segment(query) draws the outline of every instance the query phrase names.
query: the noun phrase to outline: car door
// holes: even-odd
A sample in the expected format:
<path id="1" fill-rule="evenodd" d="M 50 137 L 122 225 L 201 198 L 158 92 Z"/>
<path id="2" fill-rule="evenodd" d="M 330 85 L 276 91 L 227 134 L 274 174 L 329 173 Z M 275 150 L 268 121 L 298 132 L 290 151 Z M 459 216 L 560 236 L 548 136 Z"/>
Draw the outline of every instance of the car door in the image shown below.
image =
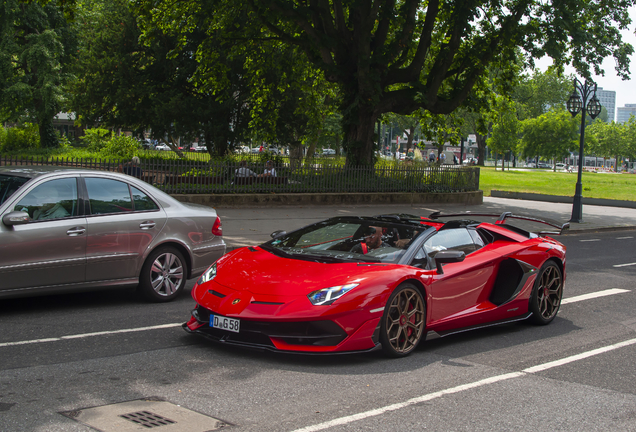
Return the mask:
<path id="1" fill-rule="evenodd" d="M 487 301 L 494 280 L 496 263 L 498 255 L 490 251 L 482 250 L 483 243 L 478 242 L 479 238 L 470 234 L 468 228 L 453 228 L 439 231 L 425 241 L 413 260 L 425 260 L 428 264 L 428 268 L 435 269 L 434 257 L 437 252 L 444 250 L 454 250 L 463 251 L 466 255 L 463 262 L 444 264 L 442 274 L 433 273 L 427 280 L 428 293 L 431 300 L 428 312 L 430 324 L 437 323 L 450 322 L 452 327 L 462 327 L 470 324 L 480 312 L 479 306 Z"/>
<path id="2" fill-rule="evenodd" d="M 0 237 L 0 290 L 25 289 L 60 286 L 85 282 L 86 220 L 79 210 L 77 178 L 67 177 L 44 181 L 36 184 L 28 190 L 16 197 L 6 212 L 15 211 L 26 211 L 32 219 L 24 225 L 2 226 Z"/>
<path id="3" fill-rule="evenodd" d="M 124 181 L 117 179 L 83 176 L 88 201 L 87 220 L 87 247 L 86 251 L 87 261 L 87 281 L 107 281 L 130 280 L 138 277 L 144 254 L 165 224 L 166 220 L 165 212 L 148 194 Z"/>

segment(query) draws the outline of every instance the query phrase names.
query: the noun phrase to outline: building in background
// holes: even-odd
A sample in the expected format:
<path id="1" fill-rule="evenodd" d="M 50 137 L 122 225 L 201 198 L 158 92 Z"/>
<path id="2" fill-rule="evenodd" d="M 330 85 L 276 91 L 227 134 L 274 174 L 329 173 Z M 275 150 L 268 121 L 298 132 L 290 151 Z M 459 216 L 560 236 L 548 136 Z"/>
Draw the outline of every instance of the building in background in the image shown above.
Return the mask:
<path id="1" fill-rule="evenodd" d="M 605 90 L 604 91 L 602 87 L 598 87 L 596 94 L 602 106 L 605 107 L 608 113 L 608 123 L 615 120 L 616 96 L 616 91 Z"/>
<path id="2" fill-rule="evenodd" d="M 636 104 L 625 104 L 625 106 L 623 107 L 618 107 L 617 110 L 617 118 L 616 122 L 619 123 L 626 123 L 629 119 L 632 114 L 636 117 Z"/>
<path id="3" fill-rule="evenodd" d="M 59 112 L 54 118 L 52 122 L 55 129 L 59 132 L 61 136 L 65 136 L 71 141 L 78 139 L 84 135 L 84 128 L 82 127 L 75 126 L 75 113 L 69 113 Z"/>

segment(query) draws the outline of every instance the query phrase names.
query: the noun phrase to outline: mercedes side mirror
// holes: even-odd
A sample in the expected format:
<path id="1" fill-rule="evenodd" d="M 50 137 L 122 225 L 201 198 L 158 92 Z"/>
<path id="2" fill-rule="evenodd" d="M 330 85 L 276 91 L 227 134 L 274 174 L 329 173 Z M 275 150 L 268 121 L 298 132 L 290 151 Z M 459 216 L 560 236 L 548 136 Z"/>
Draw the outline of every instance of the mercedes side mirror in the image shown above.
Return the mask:
<path id="1" fill-rule="evenodd" d="M 31 219 L 28 213 L 23 211 L 14 211 L 6 214 L 2 217 L 2 222 L 7 226 L 20 225 L 27 224 Z"/>

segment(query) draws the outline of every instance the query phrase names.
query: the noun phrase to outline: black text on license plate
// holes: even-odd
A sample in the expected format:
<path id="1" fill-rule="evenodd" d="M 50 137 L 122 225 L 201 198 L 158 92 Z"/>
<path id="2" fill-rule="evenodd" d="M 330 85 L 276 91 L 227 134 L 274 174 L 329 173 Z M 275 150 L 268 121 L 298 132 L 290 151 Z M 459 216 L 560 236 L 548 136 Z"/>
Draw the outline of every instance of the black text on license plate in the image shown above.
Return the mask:
<path id="1" fill-rule="evenodd" d="M 240 320 L 222 316 L 218 315 L 210 315 L 210 327 L 216 328 L 229 331 L 235 332 L 239 333 Z"/>

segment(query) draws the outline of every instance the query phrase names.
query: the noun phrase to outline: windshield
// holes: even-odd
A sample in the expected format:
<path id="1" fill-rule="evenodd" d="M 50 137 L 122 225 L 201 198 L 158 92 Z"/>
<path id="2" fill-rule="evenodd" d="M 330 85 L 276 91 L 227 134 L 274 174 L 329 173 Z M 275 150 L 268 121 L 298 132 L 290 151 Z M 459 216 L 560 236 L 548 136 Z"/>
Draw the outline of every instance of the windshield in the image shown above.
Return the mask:
<path id="1" fill-rule="evenodd" d="M 25 183 L 30 179 L 27 178 L 14 176 L 4 175 L 0 175 L 0 205 L 4 203 L 7 199 Z"/>
<path id="2" fill-rule="evenodd" d="M 263 245 L 264 249 L 282 256 L 321 262 L 356 262 L 397 263 L 405 253 L 412 241 L 422 232 L 429 227 L 406 224 L 393 224 L 389 222 L 365 219 L 357 219 L 345 220 L 338 218 L 318 223 L 279 237 Z"/>

